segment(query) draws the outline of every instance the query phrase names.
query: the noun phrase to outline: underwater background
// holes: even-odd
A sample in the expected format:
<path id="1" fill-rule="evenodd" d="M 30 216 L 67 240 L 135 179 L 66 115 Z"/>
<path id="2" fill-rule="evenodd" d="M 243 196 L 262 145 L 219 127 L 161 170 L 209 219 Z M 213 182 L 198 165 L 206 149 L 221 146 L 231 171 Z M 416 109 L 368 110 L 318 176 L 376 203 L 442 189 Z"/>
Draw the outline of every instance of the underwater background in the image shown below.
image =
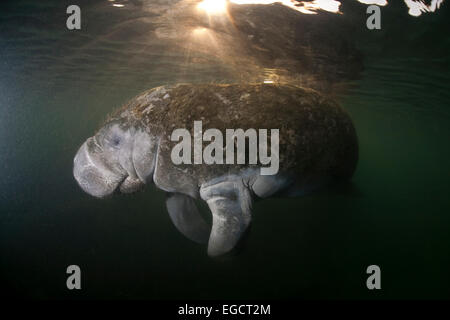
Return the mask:
<path id="1" fill-rule="evenodd" d="M 443 3 L 439 10 L 416 17 L 409 15 L 404 3 L 397 1 L 382 7 L 382 30 L 367 30 L 366 5 L 353 1 L 341 1 L 341 14 L 319 11 L 315 14 L 304 14 L 278 4 L 259 6 L 230 5 L 228 18 L 196 16 L 188 9 L 197 1 L 116 1 L 74 1 L 23 1 L 2 2 L 0 12 L 0 280 L 3 296 L 48 299 L 274 299 L 292 298 L 313 299 L 450 299 L 450 43 L 448 3 Z M 72 175 L 73 157 L 83 141 L 97 130 L 108 114 L 144 90 L 161 85 L 180 82 L 243 82 L 290 82 L 315 88 L 339 101 L 353 118 L 360 144 L 360 160 L 351 184 L 300 198 L 263 200 L 254 204 L 252 227 L 240 254 L 224 259 L 210 259 L 205 247 L 186 240 L 175 228 L 166 212 L 164 192 L 150 185 L 141 193 L 98 200 L 82 192 Z M 66 267 L 74 263 L 82 269 L 82 290 L 69 291 L 66 287 Z M 82 9 L 82 29 L 70 31 L 66 27 L 66 7 L 77 3 Z M 368 291 L 366 268 L 373 263 L 381 268 L 381 290 Z"/>

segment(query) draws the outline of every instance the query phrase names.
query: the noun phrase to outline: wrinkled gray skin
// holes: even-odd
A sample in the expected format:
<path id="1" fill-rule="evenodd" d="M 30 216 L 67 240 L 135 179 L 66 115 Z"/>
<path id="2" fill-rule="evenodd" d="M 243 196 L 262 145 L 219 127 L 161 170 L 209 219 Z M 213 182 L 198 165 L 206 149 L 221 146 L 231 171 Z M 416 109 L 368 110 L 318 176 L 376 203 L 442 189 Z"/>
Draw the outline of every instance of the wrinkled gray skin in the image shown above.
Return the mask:
<path id="1" fill-rule="evenodd" d="M 112 119 L 92 137 L 83 144 L 75 156 L 73 174 L 80 187 L 90 195 L 101 198 L 111 195 L 117 190 L 123 193 L 132 193 L 151 183 L 168 193 L 166 205 L 170 216 L 177 229 L 191 240 L 201 243 L 208 242 L 208 255 L 215 256 L 225 254 L 234 248 L 251 222 L 251 211 L 252 201 L 256 198 L 265 198 L 281 193 L 290 196 L 302 195 L 326 183 L 328 177 L 314 176 L 304 179 L 292 176 L 282 170 L 275 176 L 262 176 L 257 168 L 242 167 L 224 174 L 217 166 L 188 173 L 172 164 L 169 156 L 170 152 L 167 140 L 168 132 L 157 130 L 143 120 L 130 121 L 132 112 L 125 110 L 120 116 Z M 169 100 L 170 88 L 161 87 L 137 96 L 135 105 L 151 105 L 145 110 L 155 111 L 159 102 L 161 108 L 169 108 L 161 102 Z M 212 227 L 207 225 L 196 208 L 194 198 L 206 201 L 212 213 Z M 354 138 L 352 133 L 349 137 Z"/>
<path id="2" fill-rule="evenodd" d="M 157 141 L 144 131 L 131 127 L 122 126 L 119 122 L 111 122 L 106 125 L 94 136 L 90 138 L 82 145 L 74 159 L 74 176 L 82 189 L 89 194 L 96 197 L 101 198 L 105 197 L 113 193 L 118 187 L 121 193 L 132 193 L 142 188 L 147 182 L 151 182 L 155 164 L 155 153 L 157 145 Z"/>

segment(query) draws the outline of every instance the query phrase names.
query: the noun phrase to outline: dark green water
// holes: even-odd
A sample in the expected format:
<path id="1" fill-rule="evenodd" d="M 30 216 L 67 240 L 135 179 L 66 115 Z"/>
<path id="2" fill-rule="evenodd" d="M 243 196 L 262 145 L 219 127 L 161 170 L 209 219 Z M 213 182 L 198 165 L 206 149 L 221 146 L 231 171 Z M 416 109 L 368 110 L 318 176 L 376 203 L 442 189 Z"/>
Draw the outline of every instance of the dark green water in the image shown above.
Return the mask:
<path id="1" fill-rule="evenodd" d="M 66 18 L 56 15 L 54 20 L 44 19 L 42 29 L 33 17 L 56 14 L 45 7 L 24 2 L 10 7 L 2 13 L 0 79 L 0 274 L 3 296 L 38 298 L 143 298 L 147 299 L 280 298 L 398 299 L 413 298 L 450 298 L 450 168 L 450 59 L 450 40 L 444 11 L 418 19 L 400 15 L 405 23 L 399 24 L 391 17 L 384 33 L 373 35 L 367 31 L 359 32 L 358 46 L 364 55 L 364 69 L 359 80 L 352 81 L 352 88 L 337 98 L 353 117 L 360 141 L 360 161 L 351 185 L 298 199 L 273 199 L 255 203 L 253 225 L 241 253 L 231 258 L 216 261 L 206 256 L 206 248 L 188 241 L 173 227 L 165 208 L 165 194 L 152 187 L 141 193 L 99 201 L 83 193 L 72 177 L 73 157 L 81 143 L 93 133 L 108 113 L 141 91 L 165 83 L 180 81 L 200 82 L 233 80 L 226 66 L 213 64 L 181 66 L 184 55 L 165 49 L 164 44 L 152 43 L 143 48 L 133 41 L 104 39 L 100 44 L 94 41 L 97 34 L 103 35 L 103 24 L 88 29 L 90 33 L 61 42 L 61 37 L 69 35 L 65 30 L 51 31 Z M 82 270 L 82 291 L 74 292 L 66 289 L 66 266 L 78 264 Z M 366 267 L 373 264 L 380 265 L 382 273 L 382 291 L 369 291 L 366 287 Z"/>

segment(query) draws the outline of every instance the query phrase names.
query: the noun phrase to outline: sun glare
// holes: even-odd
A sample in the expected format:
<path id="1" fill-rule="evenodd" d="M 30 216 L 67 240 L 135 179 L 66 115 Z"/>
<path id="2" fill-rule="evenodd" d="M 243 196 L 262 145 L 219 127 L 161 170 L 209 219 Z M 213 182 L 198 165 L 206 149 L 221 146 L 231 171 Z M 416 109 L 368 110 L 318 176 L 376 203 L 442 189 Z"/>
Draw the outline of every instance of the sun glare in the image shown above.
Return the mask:
<path id="1" fill-rule="evenodd" d="M 212 15 L 217 14 L 221 14 L 225 12 L 226 12 L 227 3 L 226 0 L 204 0 L 198 4 L 198 8 L 206 12 L 207 13 Z"/>
<path id="2" fill-rule="evenodd" d="M 200 28 L 196 28 L 192 31 L 193 35 L 198 36 L 206 33 L 207 31 L 207 29 L 202 27 L 198 27 Z"/>

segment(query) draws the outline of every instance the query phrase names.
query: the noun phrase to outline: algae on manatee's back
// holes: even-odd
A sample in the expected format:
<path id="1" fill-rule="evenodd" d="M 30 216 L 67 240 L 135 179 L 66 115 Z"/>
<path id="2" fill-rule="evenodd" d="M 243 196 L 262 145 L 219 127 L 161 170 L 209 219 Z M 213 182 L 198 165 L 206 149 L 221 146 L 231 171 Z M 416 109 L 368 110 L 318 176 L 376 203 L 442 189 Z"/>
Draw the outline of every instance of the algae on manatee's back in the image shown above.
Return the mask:
<path id="1" fill-rule="evenodd" d="M 294 172 L 300 175 L 320 174 L 338 177 L 350 177 L 355 169 L 358 156 L 358 145 L 355 130 L 349 116 L 337 103 L 314 90 L 290 85 L 278 84 L 179 84 L 153 88 L 139 95 L 114 113 L 113 118 L 127 117 L 129 123 L 140 122 L 154 135 L 161 135 L 163 143 L 168 144 L 168 151 L 176 144 L 168 138 L 175 128 L 186 128 L 193 134 L 193 121 L 202 121 L 203 129 L 215 128 L 223 132 L 227 129 L 280 129 L 280 172 Z M 224 165 L 213 165 L 215 170 L 206 169 L 202 166 L 186 166 L 186 170 L 196 172 L 201 171 L 207 176 L 228 172 L 231 167 Z"/>

